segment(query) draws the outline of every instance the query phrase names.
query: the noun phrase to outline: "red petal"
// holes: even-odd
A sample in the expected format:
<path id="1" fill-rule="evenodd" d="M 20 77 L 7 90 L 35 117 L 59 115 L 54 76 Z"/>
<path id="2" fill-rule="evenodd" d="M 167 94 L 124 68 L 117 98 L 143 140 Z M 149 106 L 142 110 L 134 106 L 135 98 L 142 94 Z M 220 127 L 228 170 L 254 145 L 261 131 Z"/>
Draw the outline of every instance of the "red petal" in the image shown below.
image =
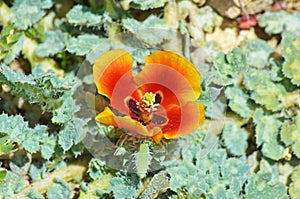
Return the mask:
<path id="1" fill-rule="evenodd" d="M 167 114 L 169 121 L 167 125 L 163 127 L 162 131 L 165 138 L 168 139 L 176 138 L 190 133 L 193 131 L 200 125 L 204 122 L 205 117 L 204 112 L 204 105 L 198 102 L 190 102 L 188 103 L 182 107 L 176 106 L 171 107 L 167 112 Z"/>
<path id="2" fill-rule="evenodd" d="M 128 110 L 125 104 L 124 100 L 127 96 L 136 95 L 136 87 L 132 79 L 132 68 L 133 60 L 129 53 L 123 50 L 111 50 L 100 56 L 96 61 L 93 67 L 94 81 L 98 89 L 98 93 L 107 97 L 111 100 L 111 106 L 115 108 L 119 111 L 123 113 L 128 112 Z"/>

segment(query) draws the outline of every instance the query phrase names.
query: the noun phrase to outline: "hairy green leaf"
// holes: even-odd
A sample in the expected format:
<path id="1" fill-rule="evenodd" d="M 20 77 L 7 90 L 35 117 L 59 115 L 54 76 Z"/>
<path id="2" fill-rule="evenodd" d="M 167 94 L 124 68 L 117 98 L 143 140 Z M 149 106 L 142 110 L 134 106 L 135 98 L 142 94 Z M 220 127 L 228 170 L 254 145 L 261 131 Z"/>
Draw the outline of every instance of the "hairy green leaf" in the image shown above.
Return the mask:
<path id="1" fill-rule="evenodd" d="M 138 9 L 145 10 L 156 8 L 163 7 L 164 5 L 167 1 L 168 0 L 131 0 L 130 5 L 131 6 Z"/>
<path id="2" fill-rule="evenodd" d="M 30 199 L 44 199 L 44 196 L 40 193 L 34 189 L 30 189 L 27 193 L 27 198 Z"/>
<path id="3" fill-rule="evenodd" d="M 173 33 L 170 28 L 167 27 L 166 24 L 165 20 L 161 19 L 156 16 L 152 15 L 150 15 L 147 19 L 142 22 L 139 22 L 134 19 L 130 18 L 124 18 L 122 21 L 124 28 L 125 28 L 129 31 L 134 34 L 134 36 L 145 44 L 148 45 L 153 46 L 153 47 L 161 43 L 165 40 L 169 38 L 172 34 Z M 152 33 L 155 32 L 155 34 Z"/>
<path id="4" fill-rule="evenodd" d="M 86 126 L 89 119 L 85 119 L 75 118 L 73 120 L 65 124 L 65 126 L 60 130 L 59 135 L 58 142 L 63 149 L 65 151 L 69 150 L 72 146 L 77 144 L 82 141 L 83 137 L 87 131 L 88 130 L 84 127 Z"/>
<path id="5" fill-rule="evenodd" d="M 274 12 L 268 11 L 264 12 L 260 17 L 258 21 L 259 22 L 259 26 L 264 27 L 266 32 L 270 34 L 274 34 L 285 33 L 299 32 L 300 30 L 300 13 L 297 11 L 290 13 L 286 11 L 281 10 L 281 11 Z"/>
<path id="6" fill-rule="evenodd" d="M 270 173 L 258 172 L 260 173 L 255 174 L 250 177 L 245 189 L 246 193 L 245 199 L 249 199 L 266 198 L 288 199 L 288 197 L 286 193 L 286 189 L 283 183 L 279 182 L 270 182 L 271 178 L 272 178 L 272 174 Z"/>
<path id="7" fill-rule="evenodd" d="M 263 68 L 268 64 L 268 60 L 269 56 L 273 51 L 271 47 L 263 40 L 259 39 L 251 39 L 243 41 L 240 47 L 243 52 L 244 52 L 247 59 L 247 62 L 250 66 L 258 68 Z"/>
<path id="8" fill-rule="evenodd" d="M 34 128 L 29 128 L 28 126 L 28 122 L 25 122 L 23 118 L 19 115 L 15 116 L 7 116 L 6 114 L 2 114 L 1 116 L 0 114 L 0 132 L 2 132 L 10 136 L 11 140 L 12 140 L 20 144 L 29 152 L 33 153 L 38 151 L 40 147 L 40 145 L 45 139 L 48 136 L 47 127 L 42 125 L 38 125 Z"/>
<path id="9" fill-rule="evenodd" d="M 46 39 L 40 44 L 39 44 L 35 50 L 35 52 L 39 57 L 43 57 L 52 56 L 58 53 L 63 51 L 65 47 L 67 39 L 67 34 L 59 30 L 53 30 L 45 33 Z"/>
<path id="10" fill-rule="evenodd" d="M 18 96 L 23 97 L 31 103 L 37 103 L 42 105 L 46 105 L 46 107 L 50 109 L 52 108 L 56 108 L 60 106 L 60 98 L 66 93 L 71 90 L 72 86 L 74 86 L 75 80 L 74 78 L 65 79 L 61 79 L 57 78 L 55 72 L 51 71 L 46 71 L 48 72 L 43 71 L 42 66 L 34 68 L 31 74 L 27 76 L 19 72 L 12 71 L 10 68 L 5 65 L 0 65 L 0 70 L 2 70 L 0 77 L 0 83 L 4 83 L 7 84 L 13 93 L 18 94 Z"/>
<path id="11" fill-rule="evenodd" d="M 90 177 L 94 180 L 98 179 L 104 175 L 105 171 L 105 162 L 101 161 L 102 160 L 95 159 L 93 158 L 89 163 L 89 167 L 88 172 Z"/>
<path id="12" fill-rule="evenodd" d="M 33 181 L 37 181 L 43 179 L 46 175 L 47 174 L 46 171 L 47 170 L 45 162 L 41 160 L 33 162 L 30 166 L 29 173 L 30 176 Z"/>
<path id="13" fill-rule="evenodd" d="M 300 52 L 300 34 L 296 35 L 292 35 L 284 37 L 282 41 L 282 45 L 283 49 L 282 54 L 285 59 L 282 70 L 285 76 L 286 76 L 291 79 L 292 83 L 296 85 L 300 86 L 300 66 L 299 68 L 300 62 L 300 57 L 298 56 Z"/>
<path id="14" fill-rule="evenodd" d="M 292 123 L 287 121 L 286 120 L 282 126 L 281 133 L 281 140 L 287 145 L 291 145 L 294 153 L 299 159 L 300 157 L 300 130 L 299 132 L 300 126 L 300 114 L 297 114 L 296 118 L 295 116 Z"/>
<path id="15" fill-rule="evenodd" d="M 280 120 L 277 119 L 275 115 L 265 115 L 262 109 L 258 109 L 254 112 L 253 119 L 253 120 L 255 124 L 256 125 L 255 130 L 256 143 L 258 147 L 262 146 L 262 152 L 265 156 L 274 160 L 278 160 L 282 158 L 283 156 L 284 145 L 280 142 L 279 137 L 279 130 L 282 124 Z"/>
<path id="16" fill-rule="evenodd" d="M 230 158 L 225 161 L 224 165 L 222 165 L 221 169 L 222 173 L 222 177 L 225 183 L 235 195 L 235 196 L 239 196 L 241 190 L 243 190 L 243 186 L 246 181 L 247 179 L 248 181 L 248 177 L 250 170 L 250 169 L 248 165 L 245 161 L 245 159 L 231 158 Z"/>
<path id="17" fill-rule="evenodd" d="M 25 186 L 25 182 L 23 177 L 16 174 L 8 170 L 4 181 L 0 186 L 0 198 L 6 198 L 12 196 L 17 193 L 21 191 L 24 187 Z"/>
<path id="18" fill-rule="evenodd" d="M 52 0 L 15 0 L 12 8 L 11 9 L 12 13 L 11 14 L 11 22 L 14 23 L 16 28 L 18 29 L 25 30 L 41 19 L 46 13 L 45 9 L 48 9 L 52 7 Z"/>
<path id="19" fill-rule="evenodd" d="M 138 189 L 141 186 L 139 181 L 139 177 L 135 174 L 129 174 L 123 175 L 120 173 L 118 173 L 118 175 L 110 180 L 110 185 L 108 189 L 109 192 L 112 192 L 114 197 L 116 198 L 129 199 L 133 198 L 137 198 L 138 192 L 137 188 Z"/>
<path id="20" fill-rule="evenodd" d="M 244 155 L 248 144 L 247 143 L 247 132 L 238 125 L 229 123 L 226 123 L 223 130 L 222 134 L 222 138 L 224 142 L 224 144 L 228 150 L 230 154 L 237 156 L 239 156 Z"/>
<path id="21" fill-rule="evenodd" d="M 236 80 L 241 75 L 248 69 L 248 65 L 246 61 L 246 58 L 240 49 L 236 48 L 234 48 L 234 49 L 225 55 L 224 53 L 219 53 L 215 59 L 214 62 L 214 66 L 217 71 L 216 71 L 214 79 L 214 82 L 220 85 L 228 85 L 233 84 Z"/>
<path id="22" fill-rule="evenodd" d="M 241 88 L 237 87 L 227 87 L 225 91 L 225 94 L 226 96 L 229 100 L 229 106 L 233 111 L 237 113 L 241 116 L 245 118 L 249 118 L 251 115 L 253 111 L 251 109 L 248 103 L 249 97 Z"/>
<path id="23" fill-rule="evenodd" d="M 100 38 L 95 35 L 85 34 L 84 35 L 80 35 L 76 38 L 72 38 L 67 42 L 67 46 L 66 50 L 70 52 L 71 53 L 81 56 L 87 55 L 89 53 L 95 48 L 99 45 L 101 45 L 101 41 Z"/>
<path id="24" fill-rule="evenodd" d="M 286 94 L 286 91 L 284 87 L 280 84 L 276 83 L 271 80 L 271 73 L 266 70 L 264 70 L 250 69 L 246 74 L 244 80 L 244 84 L 247 89 L 251 91 L 252 91 L 251 96 L 252 99 L 257 103 L 265 106 L 268 110 L 272 110 L 275 111 L 281 108 L 281 102 L 278 100 Z"/>
<path id="25" fill-rule="evenodd" d="M 48 199 L 72 199 L 73 197 L 73 193 L 71 187 L 64 181 L 60 179 L 55 179 L 55 183 L 49 188 L 46 194 Z"/>
<path id="26" fill-rule="evenodd" d="M 71 23 L 77 25 L 95 26 L 99 26 L 101 24 L 102 20 L 102 18 L 101 13 L 93 11 L 89 8 L 81 5 L 76 5 L 67 13 L 66 17 L 69 23 Z"/>
<path id="27" fill-rule="evenodd" d="M 291 199 L 295 199 L 300 198 L 300 188 L 299 190 L 300 184 L 300 168 L 295 168 L 297 169 L 294 169 L 291 177 L 292 183 L 290 183 L 289 188 L 289 194 L 291 198 Z"/>

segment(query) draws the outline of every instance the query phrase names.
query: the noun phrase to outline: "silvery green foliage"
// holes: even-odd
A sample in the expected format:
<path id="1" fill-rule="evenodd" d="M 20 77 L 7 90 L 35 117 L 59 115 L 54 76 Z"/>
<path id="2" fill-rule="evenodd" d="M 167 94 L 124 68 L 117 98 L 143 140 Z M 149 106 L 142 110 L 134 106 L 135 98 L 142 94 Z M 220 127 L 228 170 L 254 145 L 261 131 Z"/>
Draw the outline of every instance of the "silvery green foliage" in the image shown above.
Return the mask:
<path id="1" fill-rule="evenodd" d="M 281 105 L 280 98 L 286 95 L 286 91 L 284 86 L 283 85 L 276 82 L 272 81 L 272 77 L 268 70 L 256 69 L 249 69 L 249 70 L 245 75 L 244 82 L 243 82 L 246 88 L 251 91 L 251 98 L 257 103 L 263 105 L 269 110 L 275 111 L 279 109 L 280 109 Z"/>
<path id="2" fill-rule="evenodd" d="M 294 118 L 292 121 L 285 121 L 281 129 L 281 139 L 286 145 L 291 146 L 294 153 L 299 159 L 300 155 L 300 136 L 299 138 L 300 132 L 299 133 L 300 125 L 300 114 L 298 113 Z"/>
<path id="3" fill-rule="evenodd" d="M 76 5 L 67 13 L 66 18 L 67 19 L 69 23 L 77 25 L 95 26 L 99 26 L 101 24 L 102 20 L 102 18 L 101 13 L 93 12 L 90 8 L 80 5 Z"/>
<path id="4" fill-rule="evenodd" d="M 49 188 L 46 194 L 48 199 L 72 199 L 73 197 L 73 193 L 71 187 L 64 181 L 59 179 L 55 179 L 55 183 Z"/>
<path id="5" fill-rule="evenodd" d="M 227 99 L 229 99 L 229 106 L 233 111 L 237 113 L 241 116 L 245 118 L 249 118 L 253 112 L 250 107 L 249 104 L 249 95 L 244 92 L 241 88 L 237 87 L 227 87 L 225 91 L 225 96 L 226 94 Z"/>
<path id="6" fill-rule="evenodd" d="M 83 35 L 79 35 L 77 38 L 73 37 L 72 38 L 68 40 L 66 48 L 67 51 L 76 55 L 80 55 L 81 56 L 86 55 L 99 45 L 101 45 L 101 41 L 100 38 L 95 35 L 85 34 Z"/>
<path id="7" fill-rule="evenodd" d="M 250 66 L 258 68 L 262 68 L 268 65 L 268 60 L 270 55 L 273 51 L 273 50 L 264 40 L 256 39 L 251 39 L 243 41 L 240 47 L 241 49 L 244 53 L 247 59 L 247 61 L 249 65 Z"/>
<path id="8" fill-rule="evenodd" d="M 300 52 L 300 34 L 295 34 L 297 35 L 292 35 L 286 36 L 283 38 L 282 43 L 283 49 L 282 54 L 285 59 L 285 62 L 283 63 L 282 70 L 285 76 L 291 79 L 292 83 L 298 86 L 300 85 L 300 70 L 299 66 L 300 60 L 299 56 L 297 56 Z"/>
<path id="9" fill-rule="evenodd" d="M 300 31 L 300 13 L 296 11 L 292 13 L 290 13 L 282 10 L 280 11 L 274 12 L 268 11 L 264 13 L 260 16 L 258 21 L 260 26 L 265 28 L 265 31 L 270 34 L 281 34 L 279 33 L 285 34 L 292 33 L 296 33 Z"/>
<path id="10" fill-rule="evenodd" d="M 281 121 L 276 118 L 275 115 L 265 115 L 262 109 L 257 109 L 254 114 L 253 117 L 253 121 L 256 125 L 255 129 L 256 133 L 256 142 L 257 146 L 262 146 L 262 152 L 265 156 L 275 160 L 278 160 L 282 158 L 283 154 L 284 146 L 282 142 L 280 142 L 279 138 L 278 140 L 279 136 L 280 129 L 282 125 Z"/>
<path id="11" fill-rule="evenodd" d="M 12 13 L 11 14 L 11 22 L 14 23 L 16 28 L 21 30 L 25 30 L 29 27 L 30 27 L 41 19 L 46 13 L 46 9 L 47 9 L 51 8 L 53 4 L 52 0 L 17 0 L 13 2 L 15 3 L 11 9 Z"/>
<path id="12" fill-rule="evenodd" d="M 146 45 L 155 46 L 162 43 L 165 40 L 175 35 L 170 28 L 166 26 L 166 24 L 165 20 L 161 19 L 154 15 L 150 15 L 149 17 L 142 22 L 140 22 L 132 18 L 125 18 L 122 20 L 122 24 L 124 28 L 131 32 L 135 37 Z M 155 32 L 155 34 L 152 33 Z"/>
<path id="13" fill-rule="evenodd" d="M 130 2 L 130 6 L 131 6 L 138 9 L 145 10 L 156 8 L 163 7 L 164 5 L 167 1 L 168 0 L 131 0 Z"/>
<path id="14" fill-rule="evenodd" d="M 222 53 L 222 52 L 218 54 L 214 60 L 214 68 L 216 69 L 211 72 L 214 74 L 213 80 L 216 84 L 220 84 L 225 86 L 229 85 L 234 84 L 241 75 L 248 69 L 248 65 L 245 56 L 240 49 L 236 48 L 233 49 L 233 50 L 226 54 Z"/>
<path id="15" fill-rule="evenodd" d="M 46 39 L 40 44 L 38 46 L 35 50 L 35 53 L 40 57 L 45 57 L 52 56 L 63 51 L 65 47 L 67 39 L 67 34 L 62 32 L 59 30 L 52 30 L 54 31 L 49 31 L 45 33 L 45 35 Z"/>

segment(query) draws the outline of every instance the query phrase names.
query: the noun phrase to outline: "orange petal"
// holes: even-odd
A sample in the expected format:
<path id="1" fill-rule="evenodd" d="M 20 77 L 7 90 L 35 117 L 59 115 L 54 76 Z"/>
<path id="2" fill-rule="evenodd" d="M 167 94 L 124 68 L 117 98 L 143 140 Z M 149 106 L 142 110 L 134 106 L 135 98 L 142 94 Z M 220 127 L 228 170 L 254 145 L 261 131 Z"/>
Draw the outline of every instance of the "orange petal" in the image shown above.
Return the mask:
<path id="1" fill-rule="evenodd" d="M 136 89 L 136 87 L 132 79 L 132 68 L 133 60 L 129 53 L 123 50 L 112 50 L 107 52 L 103 54 L 98 58 L 93 66 L 94 81 L 98 89 L 98 93 L 107 97 L 111 100 L 111 106 L 117 109 L 124 114 L 127 110 L 124 100 L 127 96 L 131 96 Z"/>
<path id="2" fill-rule="evenodd" d="M 200 125 L 204 122 L 205 117 L 204 112 L 204 105 L 198 102 L 189 102 L 182 107 L 180 107 L 175 105 L 168 110 L 167 111 L 168 118 L 169 120 L 168 124 L 163 127 L 163 134 L 166 139 L 171 139 L 179 137 L 190 133 L 193 131 Z"/>
<path id="3" fill-rule="evenodd" d="M 117 124 L 118 127 L 125 130 L 130 134 L 135 135 L 133 136 L 151 137 L 161 132 L 162 131 L 161 128 L 160 128 L 156 126 L 150 126 L 152 127 L 147 126 L 147 127 L 143 125 L 139 122 L 135 120 L 128 116 L 123 116 L 125 117 L 119 116 L 115 116 L 115 120 Z"/>
<path id="4" fill-rule="evenodd" d="M 116 121 L 115 123 L 114 117 L 115 117 L 113 113 L 109 107 L 105 107 L 104 111 L 100 113 L 96 116 L 96 120 L 101 123 L 104 124 L 108 125 L 117 126 Z"/>
<path id="5" fill-rule="evenodd" d="M 156 144 L 159 144 L 162 138 L 163 138 L 163 134 L 161 128 L 160 131 L 159 130 L 156 134 L 155 133 L 152 137 Z"/>
<path id="6" fill-rule="evenodd" d="M 201 78 L 199 73 L 193 64 L 192 64 L 182 56 L 172 52 L 168 51 L 156 51 L 156 52 L 146 57 L 146 64 L 142 72 L 134 77 L 135 82 L 140 86 L 144 84 L 150 85 L 153 84 L 164 86 L 174 93 L 180 101 L 195 101 L 200 95 L 200 84 Z"/>
<path id="7" fill-rule="evenodd" d="M 117 116 L 113 113 L 109 107 L 106 107 L 103 112 L 102 112 L 96 116 L 96 120 L 101 123 L 103 124 L 110 125 L 126 130 L 129 134 L 132 134 L 136 136 L 149 137 L 151 137 L 162 132 L 161 128 L 155 126 L 147 127 L 143 125 L 139 122 L 135 120 L 128 116 Z"/>

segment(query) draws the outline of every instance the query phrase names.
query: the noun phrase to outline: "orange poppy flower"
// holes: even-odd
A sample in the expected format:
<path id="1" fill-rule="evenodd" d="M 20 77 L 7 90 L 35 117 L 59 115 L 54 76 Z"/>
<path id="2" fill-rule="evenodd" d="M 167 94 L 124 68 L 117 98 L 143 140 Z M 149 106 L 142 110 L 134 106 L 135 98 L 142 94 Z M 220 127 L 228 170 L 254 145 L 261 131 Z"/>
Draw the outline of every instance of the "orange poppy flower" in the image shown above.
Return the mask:
<path id="1" fill-rule="evenodd" d="M 110 104 L 104 110 L 96 116 L 96 120 L 103 124 L 110 125 L 121 128 L 131 134 L 144 137 L 152 137 L 157 144 L 162 138 L 171 139 L 185 135 L 191 132 L 204 122 L 204 107 L 200 102 L 196 102 L 200 95 L 200 75 L 194 66 L 183 57 L 172 52 L 168 51 L 158 51 L 146 57 L 146 63 L 144 68 L 139 74 L 133 75 L 132 72 L 133 59 L 130 54 L 123 50 L 111 50 L 99 57 L 96 61 L 93 67 L 94 81 L 97 87 L 98 93 L 105 96 L 110 99 Z"/>

